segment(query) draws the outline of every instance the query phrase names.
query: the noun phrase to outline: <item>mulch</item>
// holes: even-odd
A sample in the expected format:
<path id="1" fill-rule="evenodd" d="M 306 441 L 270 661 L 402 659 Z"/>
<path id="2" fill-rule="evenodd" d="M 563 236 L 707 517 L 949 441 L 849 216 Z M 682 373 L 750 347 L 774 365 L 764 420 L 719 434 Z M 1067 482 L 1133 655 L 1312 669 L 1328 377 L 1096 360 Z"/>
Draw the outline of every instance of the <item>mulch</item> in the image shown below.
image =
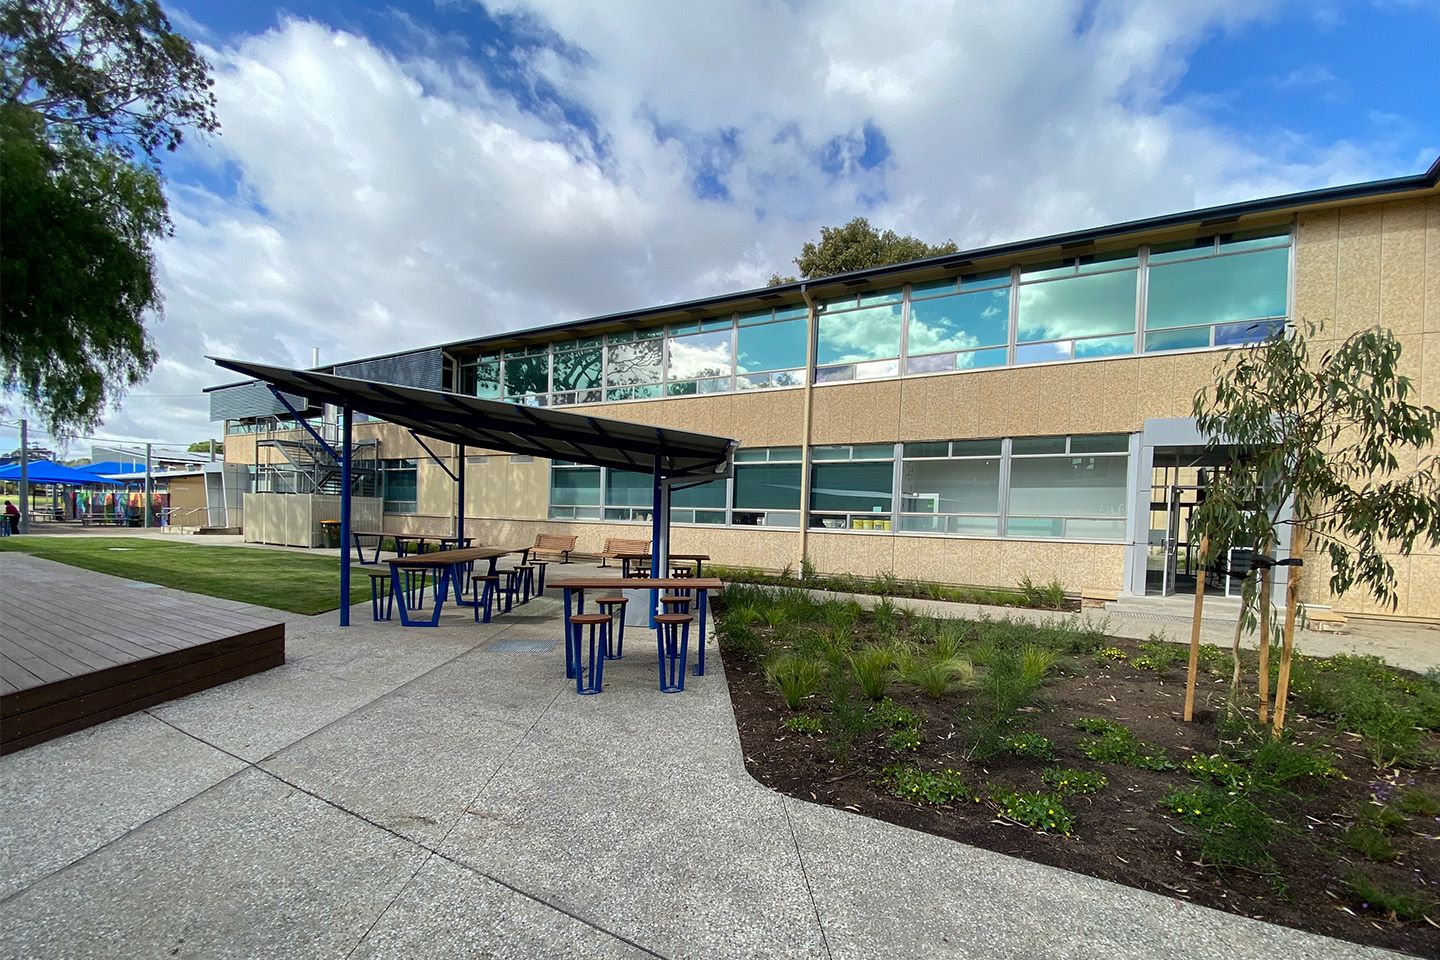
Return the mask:
<path id="1" fill-rule="evenodd" d="M 1000 818 L 989 802 L 934 807 L 895 797 L 877 783 L 881 770 L 898 759 L 883 743 L 888 730 L 862 736 L 845 762 L 835 760 L 823 737 L 791 733 L 781 723 L 790 713 L 765 681 L 759 665 L 730 653 L 726 670 L 748 771 L 759 781 L 792 797 L 825 804 L 947 838 L 1261 920 L 1428 957 L 1440 957 L 1440 929 L 1422 923 L 1399 924 L 1361 909 L 1342 881 L 1356 869 L 1399 886 L 1440 888 L 1440 844 L 1434 836 L 1406 832 L 1391 838 L 1401 855 L 1391 864 L 1374 864 L 1349 851 L 1339 839 L 1355 809 L 1367 802 L 1378 774 L 1357 740 L 1320 721 L 1291 713 L 1289 728 L 1301 744 L 1329 744 L 1346 779 L 1307 784 L 1304 796 L 1283 803 L 1296 831 L 1275 844 L 1275 870 L 1218 869 L 1198 863 L 1186 843 L 1185 824 L 1162 809 L 1159 800 L 1173 788 L 1195 785 L 1182 769 L 1161 772 L 1097 763 L 1077 753 L 1073 720 L 1093 715 L 1119 721 L 1144 740 L 1164 747 L 1178 763 L 1191 753 L 1214 753 L 1217 747 L 1216 711 L 1224 702 L 1229 679 L 1201 674 L 1195 723 L 1183 723 L 1184 663 L 1158 674 L 1119 663 L 1090 666 L 1088 674 L 1046 683 L 1044 706 L 1033 708 L 1032 729 L 1054 741 L 1059 765 L 1103 771 L 1110 784 L 1097 794 L 1065 801 L 1079 819 L 1071 837 L 1042 833 Z M 966 759 L 970 744 L 954 720 L 964 693 L 930 701 L 906 686 L 892 685 L 889 696 L 925 717 L 920 750 L 898 758 L 926 769 L 954 768 L 974 787 L 1039 790 L 1041 770 L 1055 763 L 1001 755 L 980 763 Z M 1402 773 L 1435 791 L 1440 778 L 1434 768 Z M 1112 637 L 1108 642 L 1134 655 L 1136 643 Z"/>

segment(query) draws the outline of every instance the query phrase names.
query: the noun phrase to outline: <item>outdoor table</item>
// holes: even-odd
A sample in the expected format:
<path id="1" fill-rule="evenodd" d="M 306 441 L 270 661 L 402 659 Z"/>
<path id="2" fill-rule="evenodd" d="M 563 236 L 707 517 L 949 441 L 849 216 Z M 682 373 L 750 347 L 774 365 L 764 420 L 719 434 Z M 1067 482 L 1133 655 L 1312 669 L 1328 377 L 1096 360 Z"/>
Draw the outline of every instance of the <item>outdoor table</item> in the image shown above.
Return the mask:
<path id="1" fill-rule="evenodd" d="M 514 548 L 469 547 L 391 558 L 386 561 L 390 567 L 391 583 L 402 626 L 434 627 L 438 625 L 442 608 L 447 597 L 449 585 L 453 580 L 455 587 L 455 601 L 457 605 L 472 606 L 479 603 L 479 596 L 470 601 L 462 600 L 464 566 L 482 560 L 489 561 L 488 573 L 494 576 L 498 559 L 509 554 L 521 554 L 523 562 L 531 547 Z M 428 621 L 422 619 L 412 620 L 409 615 L 406 591 L 401 587 L 400 570 L 431 568 L 436 571 L 437 590 L 431 615 Z"/>
<path id="2" fill-rule="evenodd" d="M 697 677 L 705 674 L 705 630 L 708 602 L 708 591 L 723 589 L 723 582 L 717 578 L 623 578 L 570 578 L 552 581 L 551 586 L 561 588 L 563 592 L 564 619 L 563 623 L 566 654 L 566 678 L 573 678 L 578 665 L 571 661 L 571 613 L 584 613 L 584 593 L 586 589 L 605 590 L 611 589 L 676 590 L 694 590 L 697 596 L 699 648 L 694 673 Z"/>
<path id="3" fill-rule="evenodd" d="M 622 577 L 630 577 L 632 563 L 637 562 L 643 565 L 648 565 L 651 560 L 651 554 L 644 552 L 631 553 L 627 552 L 614 554 L 622 563 Z M 678 553 L 669 555 L 669 561 L 695 562 L 696 577 L 703 577 L 703 562 L 710 561 L 710 556 L 703 554 L 689 554 Z"/>
<path id="4" fill-rule="evenodd" d="M 459 547 L 469 547 L 475 538 L 471 537 L 457 538 L 453 536 L 411 536 L 374 531 L 352 531 L 351 535 L 358 562 L 364 565 L 375 565 L 380 563 L 381 547 L 385 538 L 389 537 L 395 541 L 397 555 L 403 557 L 407 555 L 405 543 L 416 542 L 418 549 L 414 552 L 423 553 L 425 543 L 432 541 L 440 543 L 443 550 L 446 543 L 454 543 Z M 371 538 L 375 538 L 374 558 L 366 561 L 361 538 Z"/>

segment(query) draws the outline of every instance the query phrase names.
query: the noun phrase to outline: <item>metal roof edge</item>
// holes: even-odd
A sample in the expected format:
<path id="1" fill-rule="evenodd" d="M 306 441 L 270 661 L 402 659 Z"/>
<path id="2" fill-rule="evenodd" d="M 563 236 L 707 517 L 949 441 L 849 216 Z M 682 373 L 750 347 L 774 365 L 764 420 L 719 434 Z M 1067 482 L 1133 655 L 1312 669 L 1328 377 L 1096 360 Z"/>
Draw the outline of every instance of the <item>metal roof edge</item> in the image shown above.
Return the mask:
<path id="1" fill-rule="evenodd" d="M 1068 245 L 1212 220 L 1227 220 L 1294 207 L 1319 205 L 1434 188 L 1440 184 L 1440 155 L 1424 172 L 1397 177 L 1327 187 L 1161 215 L 964 250 L 942 255 L 771 286 L 761 287 L 567 321 L 432 344 L 346 360 L 306 369 L 324 373 L 350 364 L 393 357 L 424 350 L 476 347 L 520 337 L 539 338 L 555 333 L 673 313 L 705 309 L 750 299 L 798 298 L 805 287 L 874 279 L 931 267 L 949 266 L 968 260 L 991 259 L 1050 247 Z M 205 393 L 255 382 L 246 380 L 203 388 Z"/>

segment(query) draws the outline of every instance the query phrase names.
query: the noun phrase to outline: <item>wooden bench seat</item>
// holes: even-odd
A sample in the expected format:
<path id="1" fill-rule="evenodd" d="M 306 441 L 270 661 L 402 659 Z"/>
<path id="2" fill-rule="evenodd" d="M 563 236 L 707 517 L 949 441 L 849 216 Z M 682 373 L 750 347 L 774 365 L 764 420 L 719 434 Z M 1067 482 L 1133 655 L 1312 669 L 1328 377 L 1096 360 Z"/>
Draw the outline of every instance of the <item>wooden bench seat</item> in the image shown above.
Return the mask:
<path id="1" fill-rule="evenodd" d="M 530 551 L 532 555 L 542 554 L 559 556 L 562 563 L 569 563 L 569 556 L 575 549 L 579 537 L 553 534 L 537 534 L 534 545 Z"/>
<path id="2" fill-rule="evenodd" d="M 598 556 L 602 567 L 608 566 L 608 559 L 618 559 L 621 554 L 647 554 L 650 549 L 650 541 L 646 539 L 620 538 L 607 538 L 604 542 L 604 547 Z"/>

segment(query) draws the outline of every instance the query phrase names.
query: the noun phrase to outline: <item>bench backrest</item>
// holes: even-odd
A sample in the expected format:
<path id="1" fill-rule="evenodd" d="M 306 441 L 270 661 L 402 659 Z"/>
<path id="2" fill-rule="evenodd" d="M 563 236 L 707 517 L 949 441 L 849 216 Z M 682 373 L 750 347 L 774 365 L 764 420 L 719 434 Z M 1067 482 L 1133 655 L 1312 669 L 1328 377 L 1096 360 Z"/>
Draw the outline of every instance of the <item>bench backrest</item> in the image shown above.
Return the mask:
<path id="1" fill-rule="evenodd" d="M 571 536 L 548 534 L 537 534 L 533 548 L 545 550 L 570 551 L 574 550 L 578 540 L 578 536 Z"/>
<path id="2" fill-rule="evenodd" d="M 609 555 L 624 553 L 648 553 L 650 549 L 650 541 L 645 539 L 606 538 L 602 553 Z"/>

